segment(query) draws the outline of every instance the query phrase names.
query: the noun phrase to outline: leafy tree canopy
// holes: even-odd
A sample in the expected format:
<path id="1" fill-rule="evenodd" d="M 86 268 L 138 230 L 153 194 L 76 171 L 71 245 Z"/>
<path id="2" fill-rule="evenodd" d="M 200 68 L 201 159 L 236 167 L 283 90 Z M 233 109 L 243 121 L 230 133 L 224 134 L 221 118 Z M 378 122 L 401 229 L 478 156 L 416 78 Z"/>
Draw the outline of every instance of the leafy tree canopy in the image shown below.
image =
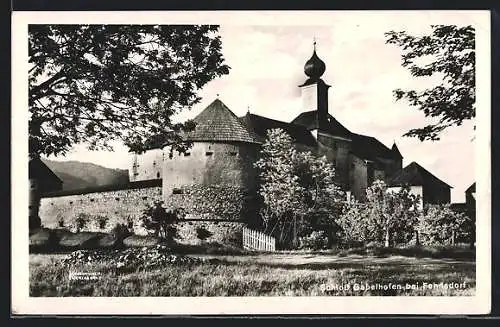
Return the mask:
<path id="1" fill-rule="evenodd" d="M 418 137 L 421 141 L 428 140 L 440 140 L 439 134 L 450 126 L 460 126 L 465 120 L 469 120 L 475 117 L 475 29 L 470 26 L 461 27 L 452 25 L 433 25 L 431 35 L 413 36 L 404 31 L 398 32 L 392 31 L 385 33 L 386 43 L 398 45 L 402 50 L 402 66 L 408 69 L 413 77 L 431 76 L 437 74 L 442 75 L 442 83 L 434 87 L 421 91 L 396 89 L 394 93 L 396 100 L 405 99 L 412 106 L 424 112 L 426 117 L 430 117 L 437 122 L 420 128 L 411 129 L 403 136 Z"/>
<path id="2" fill-rule="evenodd" d="M 343 195 L 340 189 L 334 182 L 335 170 L 333 164 L 324 157 L 318 157 L 307 151 L 298 151 L 294 145 L 291 137 L 281 129 L 273 129 L 268 132 L 266 142 L 262 145 L 261 158 L 254 164 L 258 169 L 261 183 L 259 192 L 263 200 L 262 215 L 266 229 L 274 235 L 278 235 L 278 239 L 282 244 L 288 242 L 293 237 L 295 243 L 298 233 L 311 223 L 310 220 L 318 216 L 334 214 L 335 205 L 341 203 Z"/>
<path id="3" fill-rule="evenodd" d="M 384 242 L 386 247 L 399 243 L 405 243 L 409 241 L 413 235 L 415 226 L 417 222 L 419 214 L 419 205 L 420 197 L 410 193 L 409 187 L 403 187 L 397 192 L 388 190 L 386 183 L 380 180 L 376 180 L 366 191 L 367 198 L 365 202 L 354 202 L 345 208 L 344 212 L 339 218 L 339 224 L 343 232 L 343 238 L 348 241 L 371 242 Z"/>
<path id="4" fill-rule="evenodd" d="M 29 30 L 29 145 L 30 155 L 65 155 L 76 143 L 86 143 L 91 150 L 104 149 L 111 150 L 110 141 L 121 140 L 133 151 L 141 152 L 148 148 L 169 142 L 176 146 L 181 140 L 179 134 L 194 127 L 193 122 L 175 123 L 170 118 L 183 109 L 189 108 L 200 101 L 197 93 L 207 82 L 230 72 L 221 53 L 221 42 L 217 26 L 143 25 L 30 25 Z"/>

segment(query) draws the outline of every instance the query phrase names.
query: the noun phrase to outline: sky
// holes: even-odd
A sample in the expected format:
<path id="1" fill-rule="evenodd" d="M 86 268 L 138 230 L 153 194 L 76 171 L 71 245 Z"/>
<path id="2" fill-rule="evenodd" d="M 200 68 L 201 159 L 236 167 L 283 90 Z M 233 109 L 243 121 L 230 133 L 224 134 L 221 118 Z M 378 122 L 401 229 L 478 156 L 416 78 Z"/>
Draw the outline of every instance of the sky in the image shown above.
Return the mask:
<path id="1" fill-rule="evenodd" d="M 452 202 L 464 202 L 464 190 L 475 181 L 474 172 L 475 166 L 474 121 L 465 122 L 462 126 L 450 128 L 441 135 L 441 141 L 422 141 L 401 136 L 410 129 L 421 127 L 430 122 L 421 112 L 404 102 L 395 101 L 392 91 L 397 88 L 410 89 L 422 89 L 435 85 L 439 79 L 415 78 L 401 64 L 401 50 L 396 46 L 385 43 L 384 32 L 405 30 L 412 34 L 427 34 L 431 29 L 430 24 L 443 24 L 476 25 L 474 15 L 418 12 L 401 15 L 384 13 L 365 15 L 339 12 L 331 15 L 331 23 L 309 24 L 288 22 L 282 25 L 254 23 L 246 24 L 222 23 L 220 29 L 223 46 L 222 52 L 227 64 L 231 67 L 229 74 L 208 83 L 200 92 L 202 99 L 200 103 L 175 118 L 180 121 L 189 118 L 193 118 L 217 97 L 223 102 L 239 117 L 247 112 L 289 122 L 302 112 L 299 85 L 307 79 L 303 71 L 304 64 L 312 55 L 314 38 L 318 56 L 326 63 L 326 70 L 322 77 L 327 84 L 332 85 L 329 91 L 329 113 L 350 130 L 357 133 L 373 136 L 390 148 L 395 141 L 403 156 L 403 167 L 415 161 L 453 187 L 451 192 Z M 124 145 L 115 143 L 114 152 L 102 151 L 87 151 L 84 145 L 78 145 L 65 157 L 49 158 L 57 160 L 75 160 L 94 163 L 111 168 L 128 169 L 133 161 Z"/>

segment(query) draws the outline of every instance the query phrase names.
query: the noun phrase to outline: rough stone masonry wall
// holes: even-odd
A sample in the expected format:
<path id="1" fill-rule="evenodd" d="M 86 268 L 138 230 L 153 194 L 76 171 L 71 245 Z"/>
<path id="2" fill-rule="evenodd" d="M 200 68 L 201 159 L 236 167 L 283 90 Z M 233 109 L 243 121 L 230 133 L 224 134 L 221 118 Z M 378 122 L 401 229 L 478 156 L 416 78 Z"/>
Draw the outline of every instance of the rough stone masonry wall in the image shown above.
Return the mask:
<path id="1" fill-rule="evenodd" d="M 82 230 L 108 232 L 117 224 L 126 224 L 130 221 L 133 221 L 134 230 L 139 234 L 146 232 L 141 230 L 139 222 L 142 212 L 146 207 L 161 199 L 161 186 L 143 188 L 119 190 L 81 194 L 46 197 L 42 198 L 39 213 L 43 226 L 49 228 L 68 228 L 72 230 L 76 229 L 76 219 L 79 214 L 84 214 L 90 217 L 89 223 Z M 99 221 L 100 217 L 108 218 L 104 226 L 100 226 Z"/>
<path id="2" fill-rule="evenodd" d="M 84 214 L 88 222 L 80 231 L 109 232 L 117 223 L 124 224 L 131 223 L 134 233 L 138 235 L 146 235 L 147 231 L 142 226 L 140 220 L 143 210 L 157 200 L 161 200 L 161 186 L 80 194 L 47 197 L 41 198 L 40 215 L 43 226 L 47 228 L 66 228 L 76 232 L 77 218 L 80 214 Z M 241 243 L 241 233 L 244 223 L 241 218 L 248 205 L 248 195 L 240 189 L 220 186 L 183 186 L 183 193 L 172 195 L 166 204 L 167 208 L 183 207 L 188 214 L 185 220 L 176 223 L 178 242 L 188 244 L 197 244 L 203 241 L 237 245 Z M 100 218 L 106 219 L 105 226 L 100 226 Z M 204 239 L 199 235 L 208 236 Z"/>

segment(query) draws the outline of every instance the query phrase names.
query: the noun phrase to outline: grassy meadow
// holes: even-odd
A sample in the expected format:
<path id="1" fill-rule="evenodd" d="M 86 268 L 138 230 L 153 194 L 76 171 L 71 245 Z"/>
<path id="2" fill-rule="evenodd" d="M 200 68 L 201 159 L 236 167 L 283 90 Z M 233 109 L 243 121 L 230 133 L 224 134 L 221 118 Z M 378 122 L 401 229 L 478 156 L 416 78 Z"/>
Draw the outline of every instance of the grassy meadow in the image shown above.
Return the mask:
<path id="1" fill-rule="evenodd" d="M 475 294 L 475 262 L 465 250 L 455 251 L 419 251 L 393 249 L 392 253 L 382 251 L 374 252 L 358 251 L 326 253 L 212 254 L 188 254 L 192 256 L 207 257 L 214 259 L 207 262 L 180 264 L 171 264 L 146 270 L 140 266 L 119 269 L 104 262 L 77 265 L 69 267 L 60 264 L 63 254 L 30 254 L 30 296 L 37 297 L 84 296 L 328 296 L 393 295 L 456 296 L 471 296 Z M 69 270 L 92 273 L 98 277 L 94 280 L 70 280 Z M 442 283 L 457 283 L 453 289 L 442 285 L 432 285 Z M 434 287 L 423 287 L 425 283 Z"/>

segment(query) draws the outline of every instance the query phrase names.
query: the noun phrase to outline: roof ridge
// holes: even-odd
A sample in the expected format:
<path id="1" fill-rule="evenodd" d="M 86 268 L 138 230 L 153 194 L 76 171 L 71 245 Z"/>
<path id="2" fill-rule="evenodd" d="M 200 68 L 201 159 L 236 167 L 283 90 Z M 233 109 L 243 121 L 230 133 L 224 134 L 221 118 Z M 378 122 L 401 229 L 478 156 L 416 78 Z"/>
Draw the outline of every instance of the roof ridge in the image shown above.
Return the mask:
<path id="1" fill-rule="evenodd" d="M 201 112 L 193 119 L 197 124 L 195 130 L 187 133 L 187 138 L 193 141 L 222 141 L 235 142 L 258 143 L 262 143 L 249 130 L 247 127 L 233 111 L 218 98 L 213 101 Z"/>
<path id="2" fill-rule="evenodd" d="M 453 187 L 432 173 L 427 169 L 420 164 L 414 161 L 412 161 L 408 166 L 412 165 L 413 164 L 415 165 L 417 169 L 417 173 L 423 178 L 422 174 L 421 174 L 422 172 L 428 175 L 433 178 L 438 179 L 438 180 L 452 188 L 454 188 Z"/>

